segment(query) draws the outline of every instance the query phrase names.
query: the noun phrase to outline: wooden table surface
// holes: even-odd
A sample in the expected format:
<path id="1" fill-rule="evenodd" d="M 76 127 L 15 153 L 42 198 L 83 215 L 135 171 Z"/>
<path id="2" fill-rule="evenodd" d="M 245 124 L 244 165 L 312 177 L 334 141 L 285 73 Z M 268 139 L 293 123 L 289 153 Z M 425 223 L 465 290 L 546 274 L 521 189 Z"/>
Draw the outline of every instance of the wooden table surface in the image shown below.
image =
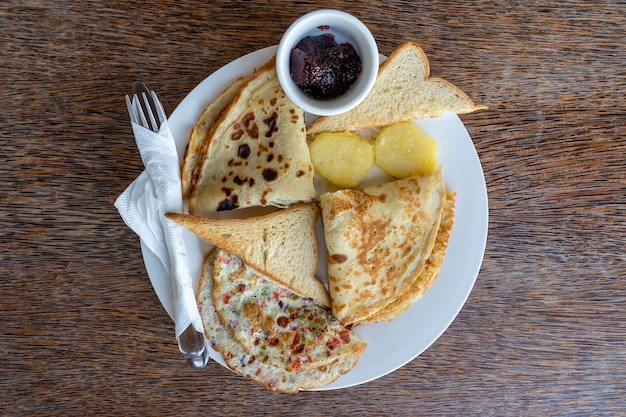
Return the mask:
<path id="1" fill-rule="evenodd" d="M 626 409 L 626 107 L 624 96 L 626 89 L 626 4 L 622 1 L 480 1 L 276 2 L 178 1 L 10 0 L 0 3 L 0 274 L 0 415 L 438 415 L 527 416 L 622 415 Z M 461 117 L 474 142 L 485 173 L 490 205 L 489 234 L 483 263 L 470 297 L 452 325 L 428 350 L 399 370 L 363 385 L 335 391 L 276 395 L 212 362 L 200 372 L 188 368 L 177 349 L 172 322 L 159 303 L 145 271 L 137 236 L 125 226 L 112 202 L 143 169 L 132 134 L 124 100 L 134 81 L 141 80 L 157 91 L 168 114 L 204 77 L 241 55 L 278 43 L 284 30 L 301 14 L 324 7 L 343 9 L 363 20 L 371 29 L 383 54 L 388 54 L 404 39 L 421 43 L 430 60 L 432 74 L 450 80 L 490 109 Z"/>

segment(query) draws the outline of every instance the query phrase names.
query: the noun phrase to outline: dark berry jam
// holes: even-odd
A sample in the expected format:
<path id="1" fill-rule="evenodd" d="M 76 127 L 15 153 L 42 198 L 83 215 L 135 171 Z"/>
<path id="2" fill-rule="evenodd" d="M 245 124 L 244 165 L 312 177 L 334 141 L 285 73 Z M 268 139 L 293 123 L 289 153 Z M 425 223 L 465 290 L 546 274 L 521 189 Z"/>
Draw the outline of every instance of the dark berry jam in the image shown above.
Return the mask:
<path id="1" fill-rule="evenodd" d="M 343 95 L 357 79 L 362 70 L 362 62 L 351 43 L 338 44 L 332 34 L 324 34 L 317 36 L 309 36 L 301 40 L 292 50 L 290 60 L 290 76 L 306 96 L 317 99 L 332 99 Z"/>

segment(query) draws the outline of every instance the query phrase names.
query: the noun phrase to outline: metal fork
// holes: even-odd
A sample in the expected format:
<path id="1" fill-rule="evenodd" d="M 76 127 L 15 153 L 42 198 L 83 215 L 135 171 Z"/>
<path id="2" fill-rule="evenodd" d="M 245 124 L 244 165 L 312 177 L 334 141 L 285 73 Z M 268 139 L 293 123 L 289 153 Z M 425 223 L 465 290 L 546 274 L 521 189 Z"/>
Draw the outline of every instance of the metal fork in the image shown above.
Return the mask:
<path id="1" fill-rule="evenodd" d="M 158 132 L 161 124 L 167 120 L 164 110 L 157 97 L 155 92 L 149 90 L 146 85 L 140 82 L 135 82 L 133 86 L 134 96 L 132 101 L 126 95 L 126 101 L 131 121 L 155 132 Z M 204 334 L 195 330 L 191 323 L 178 338 L 179 349 L 184 356 L 191 367 L 197 369 L 203 368 L 207 364 L 209 356 Z M 155 113 L 158 120 L 155 117 Z"/>

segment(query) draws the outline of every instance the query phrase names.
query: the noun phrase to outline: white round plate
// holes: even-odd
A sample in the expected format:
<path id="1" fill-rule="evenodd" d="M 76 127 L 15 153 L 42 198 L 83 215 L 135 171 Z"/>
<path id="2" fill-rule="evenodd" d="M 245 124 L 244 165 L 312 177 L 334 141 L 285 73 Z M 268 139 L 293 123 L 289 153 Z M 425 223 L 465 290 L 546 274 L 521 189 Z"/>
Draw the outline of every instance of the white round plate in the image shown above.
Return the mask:
<path id="1" fill-rule="evenodd" d="M 392 322 L 355 326 L 354 331 L 368 346 L 354 368 L 333 383 L 318 390 L 340 389 L 364 383 L 388 374 L 412 360 L 429 347 L 449 326 L 464 304 L 473 286 L 481 265 L 486 243 L 488 222 L 488 203 L 486 186 L 480 161 L 472 141 L 459 117 L 453 113 L 446 113 L 442 117 L 415 121 L 423 130 L 437 141 L 444 179 L 447 188 L 456 191 L 455 221 L 439 277 L 430 289 L 408 310 Z M 250 75 L 276 53 L 276 45 L 246 55 L 226 65 L 209 76 L 190 92 L 170 116 L 169 125 L 176 141 L 181 161 L 192 129 L 205 106 L 231 82 L 241 76 Z M 160 301 L 169 315 L 173 316 L 172 293 L 169 277 L 159 260 L 142 244 L 142 252 L 148 275 Z M 184 232 L 192 276 L 197 287 L 202 261 L 210 246 L 192 233 Z M 327 254 L 320 238 L 320 271 L 324 271 L 327 266 Z M 211 358 L 226 367 L 220 353 L 211 350 Z M 374 171 L 369 178 L 375 177 L 380 175 Z"/>

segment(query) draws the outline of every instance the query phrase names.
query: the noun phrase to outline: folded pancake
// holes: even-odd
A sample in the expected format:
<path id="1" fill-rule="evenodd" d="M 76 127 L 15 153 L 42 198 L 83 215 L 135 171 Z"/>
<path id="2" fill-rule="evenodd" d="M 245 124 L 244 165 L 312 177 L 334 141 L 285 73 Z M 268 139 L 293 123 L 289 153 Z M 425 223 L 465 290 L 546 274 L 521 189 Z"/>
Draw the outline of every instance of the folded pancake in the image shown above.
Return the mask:
<path id="1" fill-rule="evenodd" d="M 212 125 L 208 132 L 193 172 L 189 205 L 189 214 L 204 215 L 225 210 L 256 206 L 267 206 L 286 207 L 298 202 L 311 201 L 315 196 L 313 181 L 313 170 L 306 140 L 306 130 L 303 110 L 288 99 L 279 84 L 273 58 L 257 71 L 243 86 L 235 98 Z"/>
<path id="2" fill-rule="evenodd" d="M 315 304 L 312 299 L 299 296 L 285 287 L 278 285 L 244 265 L 240 258 L 222 251 L 215 260 L 213 297 L 213 302 L 221 322 L 244 348 L 246 352 L 262 362 L 275 366 L 283 366 L 289 371 L 301 371 L 330 366 L 344 356 L 360 354 L 365 347 L 365 343 L 361 341 L 349 330 L 344 327 L 325 309 Z"/>
<path id="3" fill-rule="evenodd" d="M 215 247 L 205 258 L 203 265 L 198 294 L 198 303 L 206 337 L 211 343 L 214 349 L 221 353 L 226 363 L 232 370 L 245 377 L 260 384 L 273 391 L 293 393 L 303 389 L 315 389 L 329 384 L 336 380 L 342 374 L 350 370 L 359 359 L 360 353 L 345 355 L 329 366 L 311 369 L 299 372 L 289 371 L 283 366 L 275 366 L 264 363 L 248 353 L 243 347 L 233 336 L 227 328 L 223 326 L 215 309 L 212 298 L 213 288 L 213 276 L 215 268 L 215 261 L 221 251 Z"/>
<path id="4" fill-rule="evenodd" d="M 446 197 L 446 190 L 443 182 L 441 168 L 431 173 L 414 176 L 361 190 L 347 189 L 320 195 L 325 238 L 329 260 L 329 289 L 333 313 L 344 326 L 351 326 L 365 321 L 401 295 L 420 275 L 433 248 L 439 227 Z"/>
<path id="5" fill-rule="evenodd" d="M 444 259 L 454 220 L 454 210 L 456 193 L 448 190 L 439 229 L 436 237 L 434 246 L 422 272 L 414 282 L 400 294 L 398 298 L 394 300 L 375 314 L 362 322 L 362 324 L 374 322 L 386 322 L 391 321 L 398 317 L 427 292 L 437 278 Z"/>
<path id="6" fill-rule="evenodd" d="M 199 154 L 205 139 L 206 134 L 223 109 L 232 102 L 246 80 L 246 77 L 240 77 L 227 86 L 215 99 L 206 106 L 196 124 L 193 128 L 190 135 L 189 142 L 186 149 L 181 172 L 183 198 L 188 200 L 191 190 L 191 181 L 193 170 L 197 162 Z"/>

